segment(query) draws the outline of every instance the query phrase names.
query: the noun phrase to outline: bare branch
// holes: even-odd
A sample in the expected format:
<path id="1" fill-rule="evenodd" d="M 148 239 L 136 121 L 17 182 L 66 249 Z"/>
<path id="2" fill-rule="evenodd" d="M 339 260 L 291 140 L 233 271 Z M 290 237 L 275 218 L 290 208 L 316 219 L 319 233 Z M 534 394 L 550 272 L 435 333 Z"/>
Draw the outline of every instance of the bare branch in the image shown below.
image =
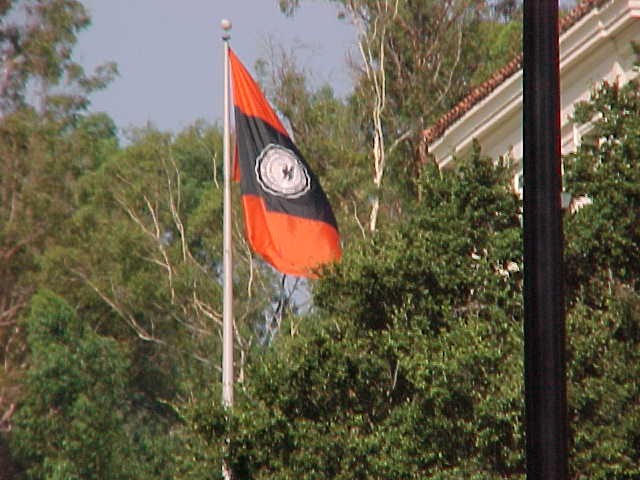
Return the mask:
<path id="1" fill-rule="evenodd" d="M 364 226 L 360 220 L 358 216 L 357 208 L 357 204 L 355 200 L 351 201 L 353 202 L 354 215 L 356 222 L 356 223 L 360 230 L 362 234 L 363 238 L 366 238 L 366 231 Z"/>
<path id="2" fill-rule="evenodd" d="M 3 327 L 13 325 L 16 323 L 15 317 L 19 310 L 26 306 L 26 302 L 23 301 L 15 304 L 0 313 L 0 327 Z M 8 318 L 10 320 L 3 320 Z"/>
<path id="3" fill-rule="evenodd" d="M 222 328 L 223 325 L 222 320 L 222 314 L 212 308 L 207 303 L 203 302 L 199 299 L 196 291 L 194 290 L 192 295 L 193 303 L 196 309 L 204 315 Z"/>
<path id="4" fill-rule="evenodd" d="M 116 300 L 111 298 L 94 283 L 82 272 L 76 269 L 69 268 L 69 270 L 79 278 L 87 285 L 129 325 L 135 332 L 138 337 L 142 340 L 164 345 L 166 342 L 154 337 L 145 330 L 135 319 L 132 315 L 128 313 L 116 303 Z"/>
<path id="5" fill-rule="evenodd" d="M 0 419 L 0 431 L 7 432 L 11 431 L 11 424 L 10 422 L 11 418 L 15 412 L 17 407 L 15 403 L 11 403 L 6 411 L 5 411 Z"/>
<path id="6" fill-rule="evenodd" d="M 135 212 L 131 207 L 129 207 L 123 199 L 116 195 L 115 199 L 129 216 L 141 229 L 145 234 L 152 238 L 162 257 L 164 262 L 154 260 L 154 262 L 162 267 L 167 271 L 169 287 L 171 296 L 171 302 L 175 303 L 175 291 L 173 285 L 173 274 L 174 270 L 171 264 L 168 254 L 161 237 L 161 230 L 156 210 L 146 195 L 143 196 L 146 205 L 153 222 L 154 230 L 149 229 L 141 218 Z"/>
<path id="7" fill-rule="evenodd" d="M 180 235 L 183 258 L 185 262 L 187 258 L 187 250 L 185 230 L 179 214 L 181 199 L 181 176 L 177 165 L 172 155 L 169 155 L 169 159 L 175 172 L 176 182 L 176 194 L 174 197 L 174 191 L 172 185 L 170 172 L 168 172 L 165 163 L 165 170 L 167 179 L 169 198 L 169 205 L 171 214 L 177 229 Z"/>

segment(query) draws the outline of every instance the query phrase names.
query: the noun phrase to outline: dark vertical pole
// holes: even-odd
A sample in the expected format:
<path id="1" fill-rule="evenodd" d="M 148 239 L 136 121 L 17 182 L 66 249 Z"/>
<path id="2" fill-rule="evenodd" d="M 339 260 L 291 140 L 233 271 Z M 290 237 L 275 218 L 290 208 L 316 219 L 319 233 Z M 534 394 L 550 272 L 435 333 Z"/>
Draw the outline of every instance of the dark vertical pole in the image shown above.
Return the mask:
<path id="1" fill-rule="evenodd" d="M 527 480 L 556 480 L 568 478 L 568 464 L 567 417 L 565 371 L 565 340 L 561 200 L 560 127 L 558 0 L 524 0 L 523 126 L 524 140 L 524 316 L 525 358 L 526 458 Z"/>

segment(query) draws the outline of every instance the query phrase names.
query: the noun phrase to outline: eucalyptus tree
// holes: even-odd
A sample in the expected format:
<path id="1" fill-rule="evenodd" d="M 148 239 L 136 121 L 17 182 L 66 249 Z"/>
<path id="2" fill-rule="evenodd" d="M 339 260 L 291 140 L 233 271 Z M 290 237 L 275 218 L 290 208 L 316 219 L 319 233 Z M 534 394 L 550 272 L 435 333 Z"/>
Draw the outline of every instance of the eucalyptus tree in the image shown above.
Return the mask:
<path id="1" fill-rule="evenodd" d="M 81 2 L 74 0 L 4 0 L 0 4 L 0 355 L 5 371 L 0 382 L 0 410 L 14 396 L 10 387 L 18 357 L 22 354 L 24 345 L 18 320 L 27 305 L 35 284 L 32 276 L 38 269 L 38 256 L 61 235 L 61 223 L 72 213 L 74 201 L 73 184 L 88 169 L 96 168 L 104 148 L 114 144 L 114 124 L 103 117 L 83 118 L 91 92 L 104 87 L 115 72 L 114 65 L 106 65 L 87 75 L 72 56 L 79 32 L 89 25 L 89 17 Z"/>

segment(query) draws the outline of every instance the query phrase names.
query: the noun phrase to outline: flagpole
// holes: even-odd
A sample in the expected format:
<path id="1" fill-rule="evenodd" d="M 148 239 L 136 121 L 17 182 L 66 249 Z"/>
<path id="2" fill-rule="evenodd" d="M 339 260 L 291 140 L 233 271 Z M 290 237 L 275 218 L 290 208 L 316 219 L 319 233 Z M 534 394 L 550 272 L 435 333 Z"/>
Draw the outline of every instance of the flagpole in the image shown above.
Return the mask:
<path id="1" fill-rule="evenodd" d="M 232 239 L 231 216 L 231 157 L 229 93 L 230 89 L 229 68 L 229 44 L 231 24 L 229 20 L 223 19 L 220 24 L 224 32 L 222 38 L 224 45 L 224 113 L 223 130 L 224 182 L 223 205 L 223 333 L 222 378 L 222 402 L 225 407 L 231 408 L 234 402 L 233 353 L 233 296 L 232 273 Z"/>
<path id="2" fill-rule="evenodd" d="M 222 36 L 224 48 L 224 75 L 223 140 L 223 166 L 224 170 L 223 189 L 223 336 L 222 369 L 222 402 L 224 407 L 229 410 L 233 407 L 234 399 L 233 317 L 232 251 L 231 204 L 231 156 L 229 91 L 230 93 L 229 64 L 229 46 L 230 32 L 232 25 L 229 20 L 223 19 L 220 24 L 224 32 Z M 223 457 L 222 472 L 224 480 L 233 480 L 233 475 L 227 461 Z M 225 444 L 225 450 L 224 455 L 229 453 L 229 439 L 227 438 Z"/>

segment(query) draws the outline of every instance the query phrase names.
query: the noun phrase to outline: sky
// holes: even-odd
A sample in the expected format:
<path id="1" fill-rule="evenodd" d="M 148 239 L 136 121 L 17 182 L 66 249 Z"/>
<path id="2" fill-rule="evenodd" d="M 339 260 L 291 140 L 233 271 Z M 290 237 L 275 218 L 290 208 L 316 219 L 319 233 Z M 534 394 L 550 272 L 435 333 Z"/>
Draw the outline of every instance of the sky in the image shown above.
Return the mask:
<path id="1" fill-rule="evenodd" d="M 212 122 L 221 122 L 223 105 L 223 46 L 220 22 L 224 17 L 233 23 L 230 44 L 250 72 L 258 58 L 267 56 L 269 42 L 282 45 L 288 50 L 293 49 L 303 68 L 312 73 L 312 81 L 318 84 L 329 83 L 340 97 L 351 89 L 351 75 L 346 60 L 348 51 L 355 52 L 355 29 L 345 21 L 338 19 L 337 8 L 325 0 L 302 0 L 300 8 L 293 17 L 286 17 L 279 11 L 278 0 L 82 0 L 92 19 L 92 25 L 80 35 L 75 58 L 89 71 L 101 64 L 112 61 L 118 63 L 119 75 L 104 91 L 92 95 L 92 111 L 106 111 L 121 129 L 144 126 L 150 123 L 162 130 L 177 132 L 200 119 Z"/>

